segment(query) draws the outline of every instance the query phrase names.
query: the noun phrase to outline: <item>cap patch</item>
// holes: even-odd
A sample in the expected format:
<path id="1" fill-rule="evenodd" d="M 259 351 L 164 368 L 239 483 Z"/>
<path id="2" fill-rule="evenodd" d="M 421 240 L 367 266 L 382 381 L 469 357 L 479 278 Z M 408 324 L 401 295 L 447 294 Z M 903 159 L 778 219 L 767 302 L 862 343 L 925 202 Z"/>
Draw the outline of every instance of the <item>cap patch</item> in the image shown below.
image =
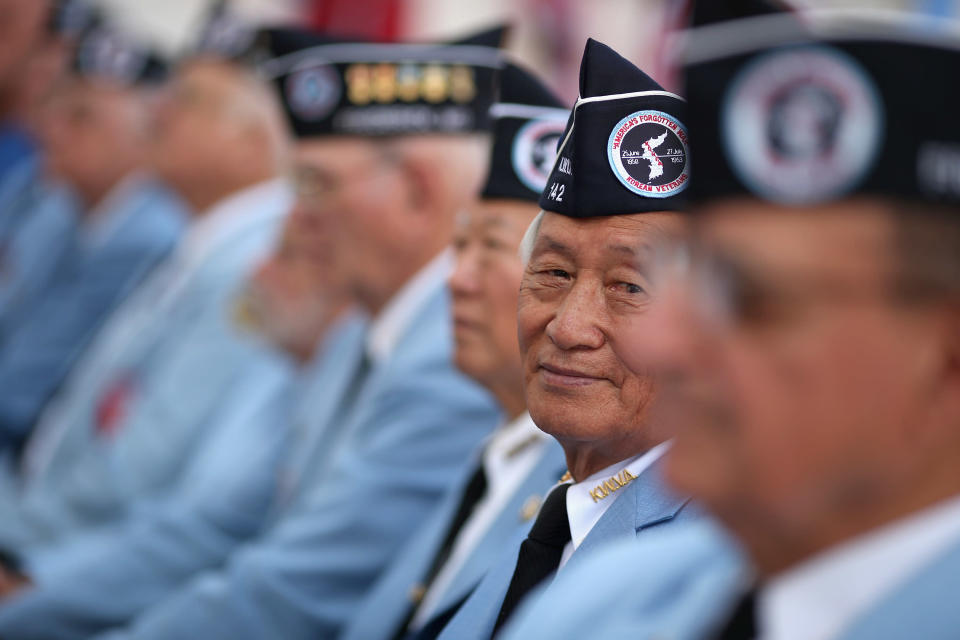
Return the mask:
<path id="1" fill-rule="evenodd" d="M 808 204 L 836 197 L 854 189 L 865 176 L 875 160 L 880 146 L 884 118 L 877 90 L 858 62 L 839 50 L 822 46 L 804 46 L 770 53 L 749 64 L 734 80 L 723 104 L 721 122 L 727 155 L 733 169 L 748 188 L 766 199 L 793 204 Z"/>
<path id="2" fill-rule="evenodd" d="M 567 120 L 554 118 L 529 121 L 519 130 L 514 140 L 512 151 L 512 164 L 517 175 L 528 188 L 537 193 L 542 192 L 546 185 L 555 159 L 557 147 Z"/>
<path id="3" fill-rule="evenodd" d="M 612 130 L 607 143 L 607 153 L 610 166 L 620 183 L 632 192 L 646 197 L 665 198 L 681 193 L 689 184 L 688 137 L 685 129 L 676 118 L 664 112 L 656 110 L 641 110 L 626 116 Z"/>
<path id="4" fill-rule="evenodd" d="M 285 89 L 287 94 L 287 101 L 292 112 L 299 118 L 305 121 L 313 121 L 322 119 L 329 115 L 339 103 L 342 92 L 341 81 L 338 73 L 329 65 L 322 64 L 308 67 L 293 73 L 287 77 Z"/>

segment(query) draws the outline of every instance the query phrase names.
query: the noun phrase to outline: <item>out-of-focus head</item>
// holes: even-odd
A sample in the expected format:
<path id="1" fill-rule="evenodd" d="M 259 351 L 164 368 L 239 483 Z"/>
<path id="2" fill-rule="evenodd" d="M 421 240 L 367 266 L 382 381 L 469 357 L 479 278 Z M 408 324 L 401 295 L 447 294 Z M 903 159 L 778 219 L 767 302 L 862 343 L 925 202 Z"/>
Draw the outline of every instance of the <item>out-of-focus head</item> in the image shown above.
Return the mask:
<path id="1" fill-rule="evenodd" d="M 493 106 L 493 140 L 486 183 L 477 202 L 470 204 L 458 218 L 453 241 L 456 263 L 449 282 L 452 293 L 456 363 L 459 368 L 492 391 L 510 415 L 520 414 L 525 406 L 522 382 L 522 369 L 517 343 L 516 306 L 523 266 L 519 253 L 521 239 L 539 210 L 538 199 L 545 185 L 569 112 L 532 74 L 510 64 L 501 73 L 499 103 Z"/>
<path id="2" fill-rule="evenodd" d="M 302 363 L 310 360 L 331 321 L 343 308 L 347 301 L 337 274 L 330 260 L 329 234 L 310 217 L 295 209 L 287 218 L 284 229 L 276 249 L 253 274 L 237 301 L 236 314 L 241 324 L 255 330 L 275 345 Z"/>
<path id="3" fill-rule="evenodd" d="M 144 164 L 150 125 L 150 106 L 147 101 L 166 74 L 166 66 L 155 56 L 138 46 L 125 34 L 105 25 L 99 24 L 90 26 L 80 37 L 75 48 L 70 73 L 57 83 L 42 108 L 37 131 L 45 150 L 48 170 L 54 177 L 67 181 L 76 189 L 88 206 L 95 205 L 123 176 Z"/>
<path id="4" fill-rule="evenodd" d="M 411 276 L 444 248 L 452 232 L 455 215 L 475 197 L 483 179 L 488 151 L 488 110 L 493 98 L 493 81 L 501 63 L 496 45 L 380 45 L 365 43 L 332 43 L 315 35 L 312 41 L 298 33 L 298 49 L 265 63 L 262 70 L 274 77 L 298 140 L 295 175 L 299 196 L 298 208 L 320 218 L 331 234 L 334 257 L 360 302 L 376 313 Z M 285 41 L 277 40 L 273 46 L 284 47 Z M 294 34 L 279 34 L 288 41 Z"/>
<path id="5" fill-rule="evenodd" d="M 648 312 L 660 293 L 649 269 L 656 253 L 682 231 L 682 218 L 676 213 L 689 180 L 683 98 L 664 91 L 648 76 L 607 47 L 591 39 L 587 44 L 581 69 L 581 92 L 539 204 L 547 212 L 537 220 L 524 242 L 527 261 L 520 293 L 518 320 L 528 410 L 539 427 L 557 438 L 564 447 L 573 477 L 580 480 L 616 462 L 638 455 L 668 437 L 667 426 L 649 421 L 649 408 L 656 384 L 643 365 L 629 367 L 624 358 L 624 347 L 633 333 L 643 332 Z"/>
<path id="6" fill-rule="evenodd" d="M 28 126 L 33 126 L 37 108 L 47 97 L 51 89 L 63 72 L 76 37 L 95 17 L 94 9 L 84 0 L 39 0 L 28 2 L 17 0 L 0 0 L 0 116 L 15 119 Z"/>
<path id="7" fill-rule="evenodd" d="M 276 176 L 286 169 L 290 147 L 289 131 L 278 102 L 268 83 L 261 79 L 255 71 L 238 63 L 214 56 L 187 59 L 176 71 L 165 94 L 160 100 L 151 148 L 152 163 L 157 173 L 177 189 L 198 215 L 217 201 L 231 193 Z"/>
<path id="8" fill-rule="evenodd" d="M 747 544 L 763 570 L 776 571 L 828 545 L 960 491 L 955 472 L 960 446 L 960 347 L 956 301 L 960 286 L 960 126 L 953 115 L 960 106 L 960 91 L 953 82 L 930 82 L 922 96 L 904 91 L 917 67 L 933 78 L 950 77 L 960 60 L 956 49 L 916 35 L 933 32 L 860 13 L 810 13 L 801 24 L 793 15 L 773 15 L 704 27 L 690 34 L 686 79 L 697 174 L 691 190 L 697 242 L 673 263 L 680 274 L 636 350 L 660 375 L 663 413 L 680 431 L 668 457 L 668 478 L 719 515 Z"/>
<path id="9" fill-rule="evenodd" d="M 47 38 L 46 26 L 51 4 L 50 0 L 40 0 L 24 2 L 23 0 L 0 0 L 0 90 L 5 90 L 12 79 L 21 74 L 31 55 L 43 42 Z"/>

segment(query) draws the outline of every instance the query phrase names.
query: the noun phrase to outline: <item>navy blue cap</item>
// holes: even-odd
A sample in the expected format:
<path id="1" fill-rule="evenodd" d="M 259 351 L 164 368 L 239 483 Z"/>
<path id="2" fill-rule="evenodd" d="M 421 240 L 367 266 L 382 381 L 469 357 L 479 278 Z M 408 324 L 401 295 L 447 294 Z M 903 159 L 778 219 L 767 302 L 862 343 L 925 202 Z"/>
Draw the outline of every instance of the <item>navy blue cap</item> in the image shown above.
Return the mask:
<path id="1" fill-rule="evenodd" d="M 491 108 L 493 139 L 488 176 L 480 197 L 486 199 L 516 199 L 537 202 L 547 182 L 570 110 L 532 73 L 514 64 L 508 64 L 500 74 L 499 101 Z"/>
<path id="2" fill-rule="evenodd" d="M 332 135 L 385 136 L 431 133 L 460 133 L 489 130 L 489 110 L 494 100 L 497 78 L 504 61 L 499 46 L 505 29 L 500 28 L 480 33 L 453 43 L 437 44 L 376 43 L 338 40 L 329 36 L 294 30 L 274 31 L 269 47 L 279 56 L 260 64 L 260 71 L 275 82 L 294 132 L 299 138 Z"/>
<path id="3" fill-rule="evenodd" d="M 746 195 L 786 205 L 811 205 L 856 196 L 891 197 L 960 206 L 960 84 L 951 81 L 960 65 L 960 53 L 955 36 L 960 27 L 913 16 L 853 11 L 812 11 L 799 15 L 784 14 L 749 18 L 693 29 L 687 38 L 686 89 L 691 105 L 689 120 L 698 172 L 689 196 L 695 202 Z M 918 85 L 918 69 L 931 81 Z"/>
<path id="4" fill-rule="evenodd" d="M 665 90 L 645 73 L 604 44 L 591 39 L 587 42 L 580 70 L 580 96 L 574 107 L 547 185 L 540 199 L 540 205 L 545 210 L 573 217 L 587 217 L 678 210 L 683 206 L 682 196 L 689 183 L 690 173 L 684 99 Z"/>
<path id="5" fill-rule="evenodd" d="M 101 18 L 94 18 L 79 36 L 74 51 L 72 66 L 73 73 L 79 76 L 107 80 L 120 85 L 154 84 L 165 81 L 169 74 L 169 66 L 158 54 L 141 45 L 129 35 L 113 25 L 108 24 Z"/>

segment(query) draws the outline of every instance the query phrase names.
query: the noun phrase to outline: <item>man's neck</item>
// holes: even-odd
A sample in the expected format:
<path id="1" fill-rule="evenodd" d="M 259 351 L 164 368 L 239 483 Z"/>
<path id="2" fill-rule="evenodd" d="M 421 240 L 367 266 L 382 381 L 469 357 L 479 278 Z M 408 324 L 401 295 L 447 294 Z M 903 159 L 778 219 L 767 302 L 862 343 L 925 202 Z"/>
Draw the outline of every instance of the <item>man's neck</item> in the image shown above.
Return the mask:
<path id="1" fill-rule="evenodd" d="M 650 450 L 661 442 L 638 441 L 634 439 L 628 442 L 622 440 L 612 441 L 593 441 L 588 443 L 558 439 L 565 452 L 568 470 L 575 482 L 580 482 L 600 471 L 623 461 L 631 459 Z"/>

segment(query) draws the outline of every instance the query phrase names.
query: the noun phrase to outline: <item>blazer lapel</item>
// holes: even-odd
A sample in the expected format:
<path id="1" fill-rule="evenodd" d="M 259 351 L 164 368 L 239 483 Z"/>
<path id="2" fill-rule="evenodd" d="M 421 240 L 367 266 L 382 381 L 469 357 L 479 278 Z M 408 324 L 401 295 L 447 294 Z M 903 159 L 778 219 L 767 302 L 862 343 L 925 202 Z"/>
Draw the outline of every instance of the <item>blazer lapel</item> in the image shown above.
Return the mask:
<path id="1" fill-rule="evenodd" d="M 615 539 L 639 535 L 640 531 L 671 521 L 683 508 L 689 499 L 674 494 L 663 484 L 661 460 L 657 460 L 624 489 L 607 510 L 570 558 L 568 565 L 580 562 L 595 549 L 607 545 Z"/>

